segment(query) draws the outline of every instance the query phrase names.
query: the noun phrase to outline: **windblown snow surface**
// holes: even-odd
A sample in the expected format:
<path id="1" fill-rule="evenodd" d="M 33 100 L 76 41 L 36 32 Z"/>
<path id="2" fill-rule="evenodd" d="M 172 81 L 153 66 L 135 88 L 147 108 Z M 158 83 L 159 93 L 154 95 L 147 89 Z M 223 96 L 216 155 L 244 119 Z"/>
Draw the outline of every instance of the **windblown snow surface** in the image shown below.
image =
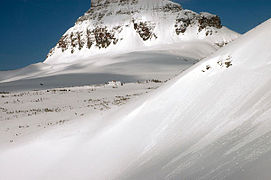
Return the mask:
<path id="1" fill-rule="evenodd" d="M 0 179 L 113 179 L 244 179 L 270 179 L 271 157 L 271 69 L 270 65 L 271 55 L 271 20 L 268 21 L 249 32 L 232 43 L 196 65 L 152 94 L 135 103 L 129 105 L 115 113 L 101 119 L 93 119 L 89 116 L 87 121 L 56 129 L 28 141 L 24 140 L 20 143 L 2 148 L 0 152 Z"/>

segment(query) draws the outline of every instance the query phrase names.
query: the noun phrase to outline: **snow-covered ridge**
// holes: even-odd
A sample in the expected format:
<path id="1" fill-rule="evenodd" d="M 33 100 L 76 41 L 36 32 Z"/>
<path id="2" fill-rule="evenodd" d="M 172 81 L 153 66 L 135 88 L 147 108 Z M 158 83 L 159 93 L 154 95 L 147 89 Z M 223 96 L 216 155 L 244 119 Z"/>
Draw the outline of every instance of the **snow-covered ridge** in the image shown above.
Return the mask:
<path id="1" fill-rule="evenodd" d="M 179 4 L 166 0 L 94 0 L 91 7 L 82 17 L 77 20 L 74 27 L 70 28 L 61 38 L 55 47 L 49 53 L 45 62 L 50 64 L 71 62 L 77 59 L 84 58 L 95 55 L 110 52 L 118 52 L 136 50 L 149 46 L 194 40 L 205 40 L 211 43 L 219 46 L 223 46 L 238 37 L 238 34 L 222 26 L 220 19 L 218 16 L 207 13 L 201 13 L 199 14 L 189 10 L 184 10 Z"/>

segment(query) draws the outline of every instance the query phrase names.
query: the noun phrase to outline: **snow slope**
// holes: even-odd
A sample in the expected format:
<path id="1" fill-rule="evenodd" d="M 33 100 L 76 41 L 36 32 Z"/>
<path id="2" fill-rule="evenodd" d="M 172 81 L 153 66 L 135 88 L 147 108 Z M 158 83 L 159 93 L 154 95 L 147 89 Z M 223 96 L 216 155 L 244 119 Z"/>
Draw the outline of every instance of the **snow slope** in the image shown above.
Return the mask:
<path id="1" fill-rule="evenodd" d="M 270 66 L 271 54 L 270 50 L 271 44 L 271 19 L 234 42 L 192 68 L 145 101 L 129 113 L 120 118 L 116 124 L 103 132 L 88 145 L 92 149 L 90 155 L 96 163 L 91 166 L 92 172 L 89 177 L 105 179 L 110 176 L 119 179 L 269 179 L 271 163 L 271 138 L 270 103 L 271 73 Z M 99 161 L 106 161 L 106 164 L 97 165 Z M 123 113 L 127 113 L 127 108 Z"/>
<path id="2" fill-rule="evenodd" d="M 221 49 L 210 57 L 202 61 L 150 96 L 135 103 L 129 105 L 121 110 L 102 119 L 93 119 L 80 124 L 76 123 L 71 126 L 49 132 L 33 140 L 11 146 L 7 146 L 0 151 L 0 179 L 118 179 L 234 179 L 270 179 L 271 162 L 271 124 L 270 117 L 271 93 L 271 71 L 270 66 L 271 54 L 270 50 L 271 44 L 271 19 L 246 34 L 228 46 Z"/>

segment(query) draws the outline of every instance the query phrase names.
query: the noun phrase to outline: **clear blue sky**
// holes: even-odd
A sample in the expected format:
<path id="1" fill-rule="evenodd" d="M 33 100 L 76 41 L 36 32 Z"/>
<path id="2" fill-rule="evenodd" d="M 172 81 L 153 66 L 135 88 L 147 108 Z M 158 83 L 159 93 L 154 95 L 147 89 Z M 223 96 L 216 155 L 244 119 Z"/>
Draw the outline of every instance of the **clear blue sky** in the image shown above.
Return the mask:
<path id="1" fill-rule="evenodd" d="M 43 61 L 51 48 L 55 46 L 61 36 L 69 27 L 73 26 L 77 18 L 90 8 L 90 0 L 0 0 L 0 32 L 1 36 L 0 51 L 0 70 L 6 70 L 19 68 L 34 63 Z M 206 11 L 216 14 L 220 16 L 224 25 L 240 33 L 244 33 L 267 19 L 271 18 L 271 0 L 175 0 L 176 2 L 180 2 L 184 8 L 199 12 Z"/>

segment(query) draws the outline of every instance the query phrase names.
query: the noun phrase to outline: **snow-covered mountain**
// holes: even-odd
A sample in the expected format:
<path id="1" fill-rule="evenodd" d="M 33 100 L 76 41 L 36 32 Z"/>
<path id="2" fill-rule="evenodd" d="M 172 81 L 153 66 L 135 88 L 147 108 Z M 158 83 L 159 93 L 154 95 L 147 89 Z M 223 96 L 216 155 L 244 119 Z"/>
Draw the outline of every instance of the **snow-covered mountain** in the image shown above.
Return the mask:
<path id="1" fill-rule="evenodd" d="M 179 4 L 166 0 L 93 0 L 90 10 L 77 20 L 76 24 L 65 33 L 54 48 L 50 52 L 47 59 L 42 63 L 34 64 L 18 70 L 0 72 L 0 91 L 11 91 L 47 89 L 58 87 L 62 87 L 79 86 L 93 84 L 102 84 L 109 81 L 115 80 L 125 82 L 133 82 L 154 79 L 158 79 L 162 81 L 168 80 L 181 72 L 200 60 L 208 56 L 224 45 L 239 37 L 240 35 L 222 26 L 219 16 L 203 13 L 198 14 L 189 10 L 184 10 Z"/>
<path id="2" fill-rule="evenodd" d="M 188 70 L 151 95 L 144 98 L 119 110 L 115 113 L 101 119 L 93 119 L 93 116 L 88 117 L 86 122 L 77 121 L 69 126 L 54 129 L 42 136 L 36 136 L 30 140 L 21 140 L 19 144 L 4 147 L 0 152 L 0 179 L 121 179 L 200 179 L 207 180 L 214 179 L 269 180 L 271 176 L 271 123 L 270 119 L 271 115 L 271 32 L 271 19 L 252 30 Z"/>
<path id="3" fill-rule="evenodd" d="M 207 13 L 202 13 L 198 14 L 192 11 L 183 9 L 179 4 L 166 0 L 92 0 L 90 9 L 81 17 L 77 21 L 74 26 L 67 31 L 61 38 L 57 44 L 50 52 L 45 62 L 49 64 L 68 63 L 95 55 L 109 52 L 114 53 L 126 51 L 133 51 L 147 47 L 164 44 L 197 40 L 204 40 L 211 44 L 221 47 L 238 37 L 238 34 L 222 26 L 220 19 L 218 16 Z"/>

